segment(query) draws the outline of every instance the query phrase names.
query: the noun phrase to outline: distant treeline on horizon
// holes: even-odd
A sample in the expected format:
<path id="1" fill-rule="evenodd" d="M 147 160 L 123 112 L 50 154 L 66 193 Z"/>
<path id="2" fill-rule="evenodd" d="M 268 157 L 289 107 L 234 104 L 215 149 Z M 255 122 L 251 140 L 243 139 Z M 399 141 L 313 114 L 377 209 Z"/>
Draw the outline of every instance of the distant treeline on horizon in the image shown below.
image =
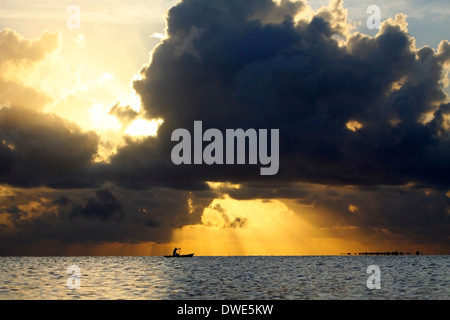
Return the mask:
<path id="1" fill-rule="evenodd" d="M 394 252 L 369 252 L 351 253 L 343 253 L 340 255 L 411 255 L 411 253 L 407 252 L 405 253 L 396 251 Z M 417 255 L 422 255 L 424 254 L 418 251 L 414 254 Z"/>

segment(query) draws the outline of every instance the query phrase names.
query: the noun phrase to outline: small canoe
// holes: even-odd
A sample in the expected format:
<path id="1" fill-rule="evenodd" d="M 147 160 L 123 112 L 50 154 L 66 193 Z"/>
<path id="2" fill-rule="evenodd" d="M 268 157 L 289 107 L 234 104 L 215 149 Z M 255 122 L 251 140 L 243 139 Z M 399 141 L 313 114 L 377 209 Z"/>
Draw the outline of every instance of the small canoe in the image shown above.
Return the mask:
<path id="1" fill-rule="evenodd" d="M 165 256 L 163 257 L 170 258 L 178 258 L 193 257 L 194 255 L 194 253 L 192 253 L 190 254 L 181 255 L 173 256 L 174 255 Z"/>

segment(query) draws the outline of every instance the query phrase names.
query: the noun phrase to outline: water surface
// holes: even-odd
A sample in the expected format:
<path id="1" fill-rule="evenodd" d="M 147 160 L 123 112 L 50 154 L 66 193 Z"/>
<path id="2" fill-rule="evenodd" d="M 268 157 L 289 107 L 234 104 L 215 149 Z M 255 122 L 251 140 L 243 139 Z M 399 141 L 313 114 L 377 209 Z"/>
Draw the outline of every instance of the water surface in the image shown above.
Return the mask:
<path id="1" fill-rule="evenodd" d="M 328 300 L 355 299 L 450 299 L 450 256 L 292 256 L 283 257 L 263 256 L 261 257 L 198 257 L 179 259 L 169 259 L 162 257 L 0 257 L 0 299 L 152 299 L 176 300 L 183 299 L 228 299 L 239 300 L 243 299 L 290 300 L 324 299 Z M 381 290 L 368 290 L 366 283 L 370 275 L 366 273 L 369 265 L 378 265 L 381 271 Z M 75 264 L 80 270 L 80 289 L 69 289 L 67 267 Z M 76 280 L 72 274 L 69 285 L 76 285 Z"/>

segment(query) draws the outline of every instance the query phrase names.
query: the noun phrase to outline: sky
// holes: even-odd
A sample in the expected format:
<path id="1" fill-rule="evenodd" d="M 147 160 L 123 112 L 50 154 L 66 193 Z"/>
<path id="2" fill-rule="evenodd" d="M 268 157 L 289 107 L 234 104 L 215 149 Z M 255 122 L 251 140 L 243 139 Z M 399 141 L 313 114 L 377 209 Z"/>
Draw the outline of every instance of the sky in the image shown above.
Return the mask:
<path id="1" fill-rule="evenodd" d="M 450 102 L 449 98 L 450 42 L 450 9 L 446 0 L 356 1 L 225 0 L 141 1 L 21 1 L 3 0 L 0 4 L 0 255 L 169 255 L 175 246 L 195 255 L 332 255 L 345 253 L 398 251 L 431 254 L 450 254 Z M 227 129 L 279 130 L 279 171 L 273 175 L 260 175 L 260 164 L 174 164 L 170 155 L 176 144 L 171 134 L 180 127 L 193 133 L 194 121 L 202 121 L 203 129 L 214 128 L 225 134 Z M 369 30 L 374 13 L 366 9 L 375 4 L 380 10 L 380 25 Z"/>

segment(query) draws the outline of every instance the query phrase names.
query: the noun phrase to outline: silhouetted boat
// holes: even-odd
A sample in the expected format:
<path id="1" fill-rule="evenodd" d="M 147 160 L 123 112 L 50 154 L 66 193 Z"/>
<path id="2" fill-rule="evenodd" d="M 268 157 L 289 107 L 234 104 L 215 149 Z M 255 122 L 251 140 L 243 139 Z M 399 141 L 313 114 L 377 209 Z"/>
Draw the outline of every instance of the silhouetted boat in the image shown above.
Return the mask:
<path id="1" fill-rule="evenodd" d="M 180 258 L 193 257 L 194 255 L 194 253 L 190 253 L 192 254 L 179 255 L 173 256 L 174 255 L 165 256 L 163 257 L 170 258 Z"/>

